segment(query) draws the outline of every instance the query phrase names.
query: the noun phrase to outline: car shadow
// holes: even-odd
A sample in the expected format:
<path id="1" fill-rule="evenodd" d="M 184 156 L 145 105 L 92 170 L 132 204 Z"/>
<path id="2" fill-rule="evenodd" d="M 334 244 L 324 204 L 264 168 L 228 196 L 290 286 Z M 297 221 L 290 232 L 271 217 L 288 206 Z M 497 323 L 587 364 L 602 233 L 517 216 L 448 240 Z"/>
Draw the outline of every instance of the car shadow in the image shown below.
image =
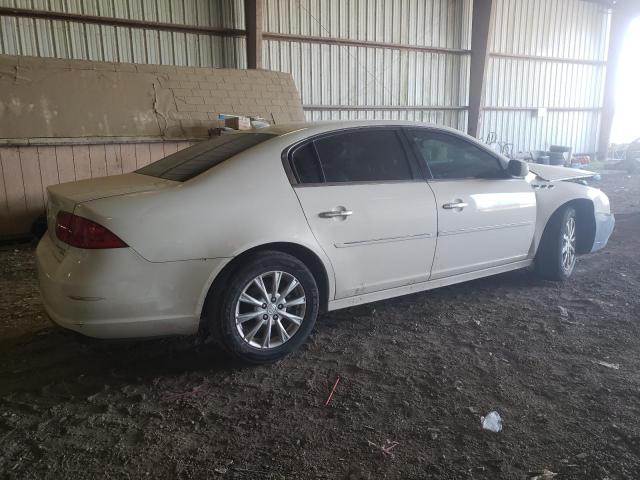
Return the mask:
<path id="1" fill-rule="evenodd" d="M 165 379 L 186 374 L 212 375 L 222 372 L 231 372 L 255 367 L 229 359 L 213 341 L 204 342 L 197 337 L 169 337 L 133 340 L 101 340 L 84 337 L 51 325 L 37 331 L 10 338 L 0 339 L 0 397 L 14 392 L 39 390 L 54 383 L 83 381 L 89 388 L 91 383 L 113 385 L 133 382 L 142 383 L 149 382 L 160 377 Z M 358 318 L 367 317 L 377 308 L 411 305 L 424 305 L 426 309 L 435 302 L 441 303 L 456 302 L 461 296 L 482 298 L 485 294 L 495 295 L 504 290 L 515 291 L 554 284 L 537 278 L 528 271 L 516 271 L 450 286 L 413 294 L 324 314 L 319 318 L 316 329 L 335 328 L 346 318 Z"/>
<path id="2" fill-rule="evenodd" d="M 159 377 L 179 376 L 188 373 L 199 373 L 207 375 L 226 370 L 230 371 L 251 366 L 230 360 L 213 342 L 203 342 L 195 337 L 174 337 L 134 340 L 101 340 L 88 338 L 50 326 L 35 332 L 0 341 L 0 397 L 13 392 L 38 390 L 50 385 L 63 382 L 76 383 L 81 379 L 90 383 L 92 378 L 101 385 L 134 382 L 144 383 Z"/>

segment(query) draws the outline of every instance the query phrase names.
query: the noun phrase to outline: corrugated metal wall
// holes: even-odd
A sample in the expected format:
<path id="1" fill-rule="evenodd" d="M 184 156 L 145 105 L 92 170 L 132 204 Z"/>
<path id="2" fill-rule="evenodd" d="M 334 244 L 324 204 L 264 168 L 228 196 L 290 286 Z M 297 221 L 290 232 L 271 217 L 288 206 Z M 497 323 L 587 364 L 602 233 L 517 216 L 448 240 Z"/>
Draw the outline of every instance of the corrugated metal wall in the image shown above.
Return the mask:
<path id="1" fill-rule="evenodd" d="M 100 61 L 206 67 L 246 68 L 245 40 L 241 37 L 227 38 L 211 35 L 88 24 L 70 21 L 23 18 L 0 16 L 0 54 L 19 55 Z M 244 29 L 243 1 L 238 0 L 6 0 L 0 0 L 0 6 L 110 17 L 175 24 Z"/>
<path id="2" fill-rule="evenodd" d="M 289 72 L 295 77 L 308 119 L 344 119 L 367 118 L 406 119 L 435 122 L 466 130 L 472 0 L 265 0 L 263 57 L 265 68 Z M 577 0 L 496 0 L 485 103 L 481 121 L 481 136 L 495 131 L 499 140 L 515 144 L 515 150 L 545 149 L 550 143 L 572 145 L 575 151 L 595 152 L 605 74 L 609 16 L 607 9 L 597 3 Z M 136 28 L 95 25 L 69 21 L 0 17 L 0 53 L 111 61 L 239 68 L 246 66 L 244 39 Z M 0 0 L 1 6 L 47 10 L 181 24 L 243 29 L 243 0 Z M 540 106 L 549 109 L 545 117 L 536 115 Z"/>
<path id="3" fill-rule="evenodd" d="M 605 7 L 596 3 L 577 0 L 497 0 L 496 11 L 493 20 L 485 99 L 485 108 L 481 122 L 482 137 L 494 131 L 499 140 L 514 144 L 515 151 L 543 150 L 552 144 L 573 146 L 574 152 L 596 152 L 600 110 L 602 105 L 608 40 L 609 12 Z M 546 116 L 538 116 L 537 108 L 548 108 Z"/>
<path id="4" fill-rule="evenodd" d="M 268 0 L 265 4 L 263 59 L 266 68 L 290 72 L 296 81 L 308 119 L 360 119 L 365 118 L 406 119 L 441 123 L 462 129 L 466 129 L 468 89 L 470 34 L 470 0 Z M 345 40 L 336 43 L 328 38 Z"/>

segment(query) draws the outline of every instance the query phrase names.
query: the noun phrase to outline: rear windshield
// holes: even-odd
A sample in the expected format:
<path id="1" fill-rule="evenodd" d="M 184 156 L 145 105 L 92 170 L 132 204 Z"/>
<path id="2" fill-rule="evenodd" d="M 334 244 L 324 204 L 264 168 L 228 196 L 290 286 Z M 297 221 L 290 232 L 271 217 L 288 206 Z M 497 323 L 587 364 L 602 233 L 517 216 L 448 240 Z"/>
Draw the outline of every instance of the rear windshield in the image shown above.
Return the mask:
<path id="1" fill-rule="evenodd" d="M 262 133 L 240 133 L 222 135 L 213 139 L 201 142 L 152 163 L 136 171 L 136 173 L 176 181 L 186 181 L 206 171 L 216 165 L 248 149 L 276 136 L 272 134 Z"/>

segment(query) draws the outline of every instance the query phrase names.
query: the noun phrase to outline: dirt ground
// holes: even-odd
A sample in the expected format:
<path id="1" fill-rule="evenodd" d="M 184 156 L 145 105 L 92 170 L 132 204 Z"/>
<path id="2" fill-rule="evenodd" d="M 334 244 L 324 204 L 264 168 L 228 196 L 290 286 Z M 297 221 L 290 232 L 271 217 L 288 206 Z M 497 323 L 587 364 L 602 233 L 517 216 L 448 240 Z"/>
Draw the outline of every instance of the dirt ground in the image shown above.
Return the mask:
<path id="1" fill-rule="evenodd" d="M 603 186 L 618 214 L 616 231 L 605 251 L 581 258 L 572 279 L 563 285 L 536 279 L 530 272 L 521 271 L 323 315 L 306 347 L 285 360 L 271 366 L 243 367 L 226 362 L 210 345 L 195 345 L 193 339 L 179 338 L 137 342 L 107 342 L 84 339 L 55 330 L 46 320 L 37 294 L 32 245 L 0 246 L 0 478 L 141 478 L 299 479 L 532 478 L 548 469 L 559 479 L 640 479 L 640 176 L 604 175 Z M 502 433 L 481 430 L 481 415 L 496 409 L 505 421 Z M 337 377 L 341 378 L 329 406 L 323 405 Z"/>

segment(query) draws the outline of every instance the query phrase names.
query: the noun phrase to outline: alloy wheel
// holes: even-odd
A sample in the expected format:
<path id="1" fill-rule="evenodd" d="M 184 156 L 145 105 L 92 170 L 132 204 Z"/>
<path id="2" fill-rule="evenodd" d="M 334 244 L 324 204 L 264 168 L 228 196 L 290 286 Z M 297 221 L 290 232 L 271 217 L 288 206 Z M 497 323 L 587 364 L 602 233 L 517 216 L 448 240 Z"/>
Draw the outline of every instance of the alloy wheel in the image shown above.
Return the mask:
<path id="1" fill-rule="evenodd" d="M 253 347 L 261 349 L 271 349 L 281 346 L 293 337 L 300 327 L 304 319 L 306 311 L 306 299 L 305 292 L 299 280 L 289 273 L 281 271 L 270 271 L 259 275 L 250 281 L 244 288 L 236 304 L 235 311 L 236 328 L 242 339 Z"/>
<path id="2" fill-rule="evenodd" d="M 562 235 L 562 265 L 564 270 L 568 272 L 572 269 L 575 263 L 576 259 L 575 247 L 576 243 L 576 223 L 574 217 L 569 217 L 566 221 L 564 231 Z"/>

